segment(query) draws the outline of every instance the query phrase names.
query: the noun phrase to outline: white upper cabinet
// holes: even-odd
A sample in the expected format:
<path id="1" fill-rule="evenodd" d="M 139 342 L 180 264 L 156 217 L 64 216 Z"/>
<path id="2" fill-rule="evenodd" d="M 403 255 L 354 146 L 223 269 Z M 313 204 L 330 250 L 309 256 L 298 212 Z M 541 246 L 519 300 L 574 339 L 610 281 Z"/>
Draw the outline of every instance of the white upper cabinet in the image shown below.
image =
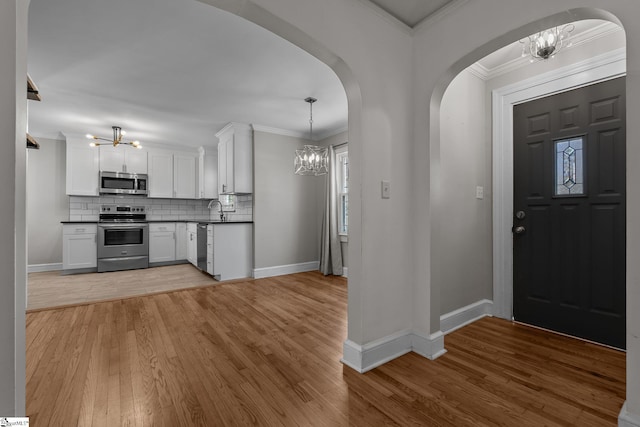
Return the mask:
<path id="1" fill-rule="evenodd" d="M 96 147 L 91 147 L 85 138 L 75 137 L 67 137 L 66 146 L 66 195 L 89 196 L 97 196 L 99 193 L 99 151 Z"/>
<path id="2" fill-rule="evenodd" d="M 253 132 L 250 125 L 235 123 L 230 123 L 215 135 L 219 139 L 218 148 L 218 190 L 219 194 L 249 194 L 253 192 Z"/>
<path id="3" fill-rule="evenodd" d="M 139 149 L 131 147 L 122 147 L 127 149 L 125 152 L 125 160 L 126 172 L 130 173 L 143 174 L 148 174 L 148 155 L 147 150 L 143 148 Z"/>
<path id="4" fill-rule="evenodd" d="M 148 169 L 147 164 L 147 151 L 143 149 L 139 149 L 128 146 L 122 145 L 115 147 L 111 145 L 102 145 L 99 147 L 100 155 L 100 171 L 137 173 L 140 174 L 147 174 Z"/>
<path id="5" fill-rule="evenodd" d="M 148 185 L 149 197 L 164 198 L 173 198 L 173 154 L 171 151 L 161 150 L 149 150 L 148 157 Z"/>
<path id="6" fill-rule="evenodd" d="M 173 157 L 174 165 L 174 176 L 173 181 L 175 198 L 192 199 L 196 198 L 196 155 L 189 153 L 175 153 Z"/>
<path id="7" fill-rule="evenodd" d="M 217 159 L 218 155 L 217 151 L 217 147 L 199 147 L 198 166 L 198 183 L 197 198 L 204 199 L 213 199 L 218 198 L 218 163 Z"/>
<path id="8" fill-rule="evenodd" d="M 150 149 L 148 153 L 148 177 L 149 197 L 162 198 L 175 198 L 192 199 L 196 198 L 196 185 L 197 179 L 196 174 L 197 154 L 193 152 L 177 152 L 159 149 Z"/>

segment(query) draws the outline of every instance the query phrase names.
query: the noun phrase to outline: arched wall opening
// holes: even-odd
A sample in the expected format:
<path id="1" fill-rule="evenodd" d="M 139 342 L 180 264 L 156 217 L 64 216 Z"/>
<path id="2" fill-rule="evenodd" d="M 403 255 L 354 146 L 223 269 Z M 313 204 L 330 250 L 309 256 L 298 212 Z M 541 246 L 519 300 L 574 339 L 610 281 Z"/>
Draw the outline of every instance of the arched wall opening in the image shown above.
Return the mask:
<path id="1" fill-rule="evenodd" d="M 456 311 L 464 311 L 466 320 L 487 314 L 511 320 L 512 272 L 512 246 L 511 225 L 513 198 L 512 132 L 511 115 L 512 105 L 625 75 L 625 37 L 623 29 L 610 21 L 594 20 L 576 21 L 577 28 L 572 37 L 574 44 L 550 60 L 532 62 L 520 56 L 521 45 L 516 41 L 460 72 L 447 87 L 440 104 L 441 173 L 440 211 L 436 212 L 433 245 L 439 249 L 433 253 L 433 282 L 440 284 L 440 302 L 441 330 L 446 333 L 460 326 L 452 317 Z M 461 259 L 465 269 L 457 267 Z"/>
<path id="2" fill-rule="evenodd" d="M 349 236 L 348 253 L 349 267 L 348 290 L 348 307 L 358 314 L 361 309 L 359 305 L 361 298 L 358 287 L 353 283 L 359 283 L 361 275 L 361 199 L 358 190 L 361 176 L 362 138 L 360 133 L 362 117 L 361 107 L 362 103 L 359 85 L 349 66 L 339 57 L 308 35 L 291 24 L 252 2 L 232 3 L 215 0 L 198 0 L 235 14 L 263 27 L 296 45 L 317 58 L 331 68 L 339 78 L 347 95 L 348 113 L 349 173 L 350 184 L 349 205 Z M 349 336 L 361 336 L 361 331 L 355 322 L 348 322 Z"/>
<path id="3" fill-rule="evenodd" d="M 628 119 L 627 150 L 627 184 L 631 187 L 635 174 L 632 170 L 638 149 L 633 142 L 638 129 L 633 123 L 634 112 L 638 112 L 638 103 L 632 100 L 632 95 L 638 92 L 638 82 L 636 78 L 638 65 L 631 57 L 637 49 L 633 41 L 635 25 L 626 21 L 624 7 L 610 7 L 611 12 L 596 8 L 579 8 L 554 12 L 551 4 L 546 4 L 545 12 L 539 11 L 538 18 L 524 24 L 517 19 L 509 23 L 488 22 L 487 26 L 495 24 L 492 34 L 500 34 L 500 27 L 504 28 L 504 34 L 493 38 L 488 42 L 471 49 L 472 43 L 466 43 L 469 48 L 465 53 L 457 49 L 458 55 L 444 67 L 437 80 L 426 93 L 430 96 L 426 111 L 430 123 L 422 128 L 428 139 L 430 197 L 431 233 L 432 237 L 439 226 L 438 219 L 443 213 L 438 211 L 442 205 L 442 176 L 441 150 L 444 143 L 441 139 L 441 104 L 443 95 L 451 81 L 463 70 L 491 52 L 499 48 L 543 29 L 583 19 L 600 19 L 610 21 L 626 31 L 626 50 L 630 52 L 628 56 L 611 60 L 618 63 L 618 67 L 603 73 L 595 72 L 591 77 L 580 81 L 569 82 L 564 85 L 577 87 L 624 74 L 620 69 L 620 63 L 627 71 L 627 115 Z M 640 302 L 637 283 L 638 274 L 632 253 L 635 248 L 634 237 L 639 234 L 633 223 L 638 214 L 638 194 L 634 189 L 627 193 L 627 280 L 627 400 L 620 414 L 620 425 L 638 425 L 640 409 L 640 387 L 637 382 L 640 375 L 640 348 L 637 337 L 637 307 Z M 505 243 L 511 239 L 510 225 L 508 230 L 502 229 L 502 243 L 496 238 L 496 229 L 493 233 L 493 281 L 504 281 L 506 277 L 496 277 L 501 274 L 509 276 L 510 271 L 504 267 L 511 262 L 504 257 L 505 252 L 511 252 L 511 246 Z M 427 281 L 429 287 L 431 332 L 435 333 L 440 330 L 441 283 L 438 282 L 437 269 L 433 269 Z M 511 155 L 506 149 L 502 152 L 495 153 L 496 146 L 494 140 L 492 188 L 498 193 L 509 194 L 512 189 L 504 185 L 513 170 L 496 174 L 496 163 Z M 499 207 L 493 202 L 492 227 L 499 227 L 511 222 L 512 202 L 503 199 Z M 548 88 L 544 91 L 508 99 L 508 92 L 497 95 L 508 105 L 563 90 L 566 88 Z M 437 261 L 435 241 L 430 239 L 431 247 L 427 255 L 432 263 Z M 498 287 L 494 292 L 493 298 L 511 299 L 511 295 Z M 511 315 L 511 306 L 505 307 L 503 303 L 497 314 L 505 318 Z M 492 139 L 496 138 L 497 129 L 493 129 Z M 536 16 L 536 13 L 526 14 L 522 16 Z M 502 245 L 503 250 L 495 252 Z M 493 108 L 502 108 L 494 104 Z M 481 15 L 474 18 L 481 20 Z"/>

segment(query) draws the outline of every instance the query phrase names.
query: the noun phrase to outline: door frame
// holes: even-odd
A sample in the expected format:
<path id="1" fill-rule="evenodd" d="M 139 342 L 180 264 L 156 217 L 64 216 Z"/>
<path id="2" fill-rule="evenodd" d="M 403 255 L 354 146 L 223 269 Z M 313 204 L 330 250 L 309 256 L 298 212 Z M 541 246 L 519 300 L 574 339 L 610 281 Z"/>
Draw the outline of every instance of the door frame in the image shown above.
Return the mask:
<path id="1" fill-rule="evenodd" d="M 620 48 L 607 53 L 524 80 L 492 91 L 492 185 L 493 199 L 492 203 L 493 273 L 493 316 L 513 320 L 513 245 L 511 228 L 513 223 L 513 181 L 514 177 L 513 158 L 513 106 L 524 102 L 597 83 L 626 75 L 626 48 Z"/>

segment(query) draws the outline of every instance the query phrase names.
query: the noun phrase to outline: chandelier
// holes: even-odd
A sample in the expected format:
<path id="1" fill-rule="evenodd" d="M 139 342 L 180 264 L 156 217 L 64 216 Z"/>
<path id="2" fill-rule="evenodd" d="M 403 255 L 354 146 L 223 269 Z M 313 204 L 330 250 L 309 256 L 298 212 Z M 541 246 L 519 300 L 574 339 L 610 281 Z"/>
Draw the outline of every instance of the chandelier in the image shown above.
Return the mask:
<path id="1" fill-rule="evenodd" d="M 553 57 L 564 47 L 568 47 L 572 44 L 568 40 L 570 34 L 575 28 L 573 24 L 569 24 L 562 27 L 556 27 L 544 30 L 519 41 L 523 44 L 522 57 L 529 55 L 531 56 L 530 62 L 538 60 L 545 60 Z"/>
<path id="2" fill-rule="evenodd" d="M 301 149 L 297 149 L 295 153 L 294 170 L 296 175 L 309 175 L 316 176 L 328 174 L 328 148 L 314 145 L 306 145 Z M 313 141 L 313 120 L 312 109 L 313 103 L 318 100 L 309 96 L 304 101 L 310 104 L 310 118 L 309 122 L 310 126 L 310 135 L 309 139 Z"/>
<path id="3" fill-rule="evenodd" d="M 112 126 L 113 132 L 113 139 L 99 137 L 89 134 L 85 135 L 88 139 L 97 140 L 108 141 L 110 145 L 116 147 L 120 144 L 130 145 L 136 148 L 141 149 L 142 147 L 139 141 L 122 142 L 122 138 L 127 133 L 120 128 L 122 127 L 116 126 Z M 91 141 L 90 146 L 94 147 L 102 145 L 106 145 L 108 144 L 92 142 Z"/>

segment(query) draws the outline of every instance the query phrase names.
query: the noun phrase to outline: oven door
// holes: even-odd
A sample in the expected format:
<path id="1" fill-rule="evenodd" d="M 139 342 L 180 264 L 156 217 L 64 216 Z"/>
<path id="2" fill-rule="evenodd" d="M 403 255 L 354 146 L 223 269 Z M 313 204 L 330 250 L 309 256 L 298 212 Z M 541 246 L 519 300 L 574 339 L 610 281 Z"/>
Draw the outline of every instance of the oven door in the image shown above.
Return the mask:
<path id="1" fill-rule="evenodd" d="M 127 224 L 98 224 L 98 258 L 112 258 L 125 257 L 148 256 L 148 224 L 132 223 Z"/>

